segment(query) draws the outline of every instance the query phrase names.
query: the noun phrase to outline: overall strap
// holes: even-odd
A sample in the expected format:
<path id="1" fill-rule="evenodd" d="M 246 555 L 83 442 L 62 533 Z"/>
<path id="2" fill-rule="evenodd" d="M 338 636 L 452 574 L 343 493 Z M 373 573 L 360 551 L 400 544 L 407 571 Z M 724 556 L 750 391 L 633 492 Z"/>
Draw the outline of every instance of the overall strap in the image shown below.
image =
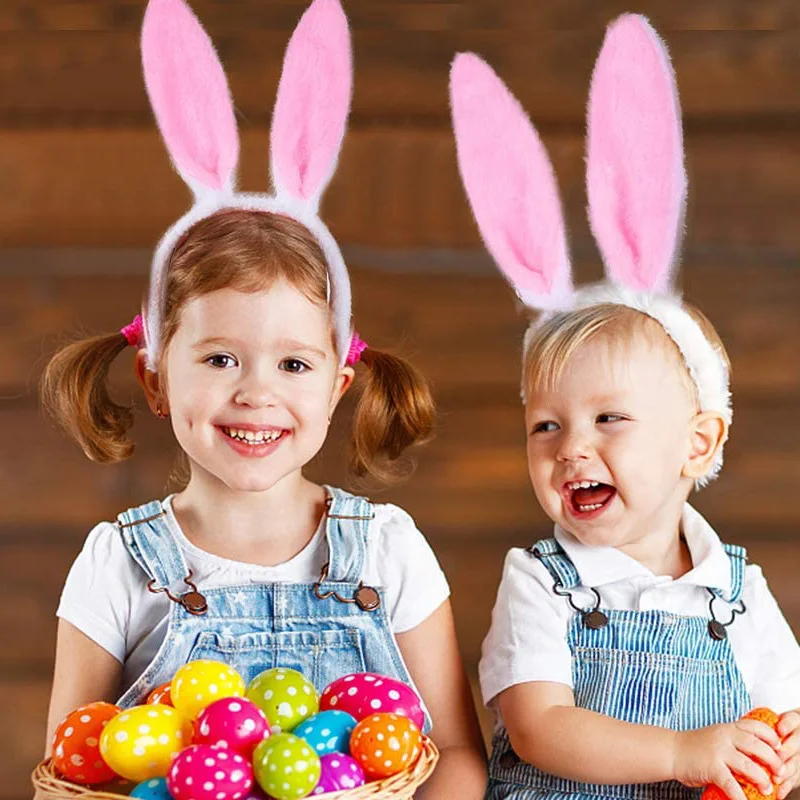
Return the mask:
<path id="1" fill-rule="evenodd" d="M 730 603 L 738 602 L 743 591 L 745 570 L 747 563 L 747 552 L 745 548 L 738 545 L 726 544 L 722 544 L 728 556 L 730 565 L 731 587 L 730 595 L 726 595 L 717 589 L 708 589 L 712 594 Z"/>
<path id="2" fill-rule="evenodd" d="M 557 585 L 565 590 L 569 590 L 579 586 L 581 582 L 578 572 L 555 538 L 548 538 L 539 541 L 526 551 L 530 556 L 538 559 L 549 571 Z"/>
<path id="3" fill-rule="evenodd" d="M 183 583 L 188 574 L 187 565 L 178 544 L 172 535 L 166 523 L 167 511 L 159 500 L 131 509 L 120 514 L 117 519 L 117 524 L 128 552 L 158 588 L 176 586 Z"/>
<path id="4" fill-rule="evenodd" d="M 355 496 L 335 487 L 325 486 L 329 499 L 327 515 L 325 522 L 329 559 L 327 574 L 327 582 L 360 583 L 366 559 L 369 522 L 373 519 L 374 513 L 371 502 L 363 497 Z"/>

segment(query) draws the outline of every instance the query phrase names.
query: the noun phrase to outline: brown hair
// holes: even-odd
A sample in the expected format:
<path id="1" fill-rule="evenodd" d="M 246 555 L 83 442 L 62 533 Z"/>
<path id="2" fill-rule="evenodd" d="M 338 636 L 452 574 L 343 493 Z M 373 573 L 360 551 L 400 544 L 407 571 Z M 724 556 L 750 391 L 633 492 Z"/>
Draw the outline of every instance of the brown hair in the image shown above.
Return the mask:
<path id="1" fill-rule="evenodd" d="M 190 228 L 175 248 L 168 267 L 162 339 L 161 360 L 179 325 L 181 308 L 191 299 L 226 287 L 246 292 L 267 289 L 278 279 L 286 280 L 314 303 L 327 308 L 327 266 L 323 251 L 309 230 L 292 218 L 277 214 L 228 208 L 202 220 Z M 133 423 L 132 408 L 115 403 L 110 396 L 107 383 L 109 367 L 128 344 L 123 334 L 116 333 L 79 340 L 62 348 L 53 356 L 42 378 L 42 399 L 45 407 L 92 460 L 112 463 L 129 457 L 135 449 L 128 432 Z M 351 465 L 357 476 L 369 475 L 385 480 L 395 475 L 393 463 L 407 447 L 429 439 L 436 418 L 433 401 L 425 379 L 406 361 L 389 353 L 368 349 L 361 358 L 370 371 L 355 411 Z"/>

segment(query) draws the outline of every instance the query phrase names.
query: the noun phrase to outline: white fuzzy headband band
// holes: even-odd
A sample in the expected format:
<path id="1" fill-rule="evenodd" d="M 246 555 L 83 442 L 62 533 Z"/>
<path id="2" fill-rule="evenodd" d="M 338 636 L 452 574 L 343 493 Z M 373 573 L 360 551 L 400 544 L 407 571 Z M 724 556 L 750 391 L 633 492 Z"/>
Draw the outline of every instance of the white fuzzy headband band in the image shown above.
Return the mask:
<path id="1" fill-rule="evenodd" d="M 552 166 L 542 143 L 525 112 L 491 68 L 473 53 L 458 54 L 451 69 L 451 106 L 461 175 L 484 243 L 524 304 L 543 313 L 533 325 L 537 326 L 554 313 L 608 303 L 630 306 L 658 321 L 677 346 L 696 387 L 701 410 L 721 413 L 729 425 L 732 417 L 727 369 L 721 354 L 712 346 L 670 285 L 681 236 L 686 189 L 680 114 L 675 78 L 665 46 L 644 17 L 627 14 L 610 24 L 592 76 L 587 123 L 587 188 L 590 224 L 604 261 L 607 282 L 575 291 L 573 286 L 562 210 Z M 699 483 L 703 484 L 717 475 L 722 463 L 722 448 L 709 472 Z"/>
<path id="2" fill-rule="evenodd" d="M 154 254 L 144 325 L 148 369 L 156 370 L 161 348 L 161 332 L 165 302 L 166 273 L 171 256 L 179 240 L 195 223 L 223 209 L 244 209 L 288 215 L 308 228 L 319 242 L 328 264 L 328 292 L 333 318 L 337 349 L 342 363 L 347 359 L 351 335 L 351 291 L 348 273 L 338 245 L 318 215 L 319 200 L 335 169 L 348 117 L 352 90 L 352 63 L 349 28 L 339 0 L 315 0 L 298 23 L 286 50 L 272 121 L 270 161 L 275 195 L 237 193 L 235 173 L 239 156 L 239 137 L 226 76 L 209 37 L 183 0 L 150 0 L 144 19 L 141 46 L 146 87 L 161 132 L 174 165 L 195 196 L 194 206 L 165 233 Z"/>

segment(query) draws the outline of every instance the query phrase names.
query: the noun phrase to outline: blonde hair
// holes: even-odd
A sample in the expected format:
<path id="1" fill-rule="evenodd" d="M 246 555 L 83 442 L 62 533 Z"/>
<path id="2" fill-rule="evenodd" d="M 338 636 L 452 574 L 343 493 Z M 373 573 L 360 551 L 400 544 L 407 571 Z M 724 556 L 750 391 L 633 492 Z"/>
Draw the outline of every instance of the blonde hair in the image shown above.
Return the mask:
<path id="1" fill-rule="evenodd" d="M 603 303 L 584 308 L 555 314 L 539 325 L 533 324 L 526 332 L 523 359 L 523 400 L 532 389 L 541 388 L 552 390 L 557 383 L 568 361 L 583 345 L 601 336 L 607 337 L 622 344 L 628 344 L 637 336 L 647 337 L 652 343 L 665 348 L 681 368 L 687 386 L 697 404 L 697 389 L 678 347 L 658 321 L 641 311 L 622 304 Z M 699 326 L 712 347 L 719 352 L 730 375 L 730 361 L 722 340 L 711 322 L 698 308 L 684 303 L 683 308 Z"/>
<path id="2" fill-rule="evenodd" d="M 188 230 L 177 245 L 168 265 L 162 335 L 161 361 L 179 325 L 181 310 L 189 300 L 226 287 L 249 293 L 267 289 L 277 280 L 286 280 L 315 304 L 327 308 L 328 271 L 326 261 L 319 243 L 305 226 L 288 216 L 258 211 L 228 209 L 201 220 Z M 130 456 L 135 446 L 128 433 L 133 423 L 132 408 L 112 401 L 107 384 L 109 367 L 128 344 L 121 332 L 87 338 L 69 344 L 55 353 L 44 373 L 41 386 L 43 406 L 79 444 L 90 459 L 100 462 L 117 462 Z M 396 460 L 407 447 L 426 441 L 432 433 L 436 410 L 427 384 L 422 375 L 403 359 L 389 353 L 368 349 L 361 358 L 369 373 L 355 410 L 350 465 L 355 474 L 389 480 L 397 474 Z M 331 342 L 335 345 L 331 320 Z"/>

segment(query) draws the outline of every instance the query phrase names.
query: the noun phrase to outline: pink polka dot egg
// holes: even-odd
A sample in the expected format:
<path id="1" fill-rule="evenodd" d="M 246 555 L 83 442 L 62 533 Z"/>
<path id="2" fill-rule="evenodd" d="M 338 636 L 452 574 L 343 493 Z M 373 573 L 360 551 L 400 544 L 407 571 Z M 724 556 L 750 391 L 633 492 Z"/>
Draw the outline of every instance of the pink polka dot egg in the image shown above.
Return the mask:
<path id="1" fill-rule="evenodd" d="M 237 753 L 203 744 L 196 744 L 186 748 L 175 757 L 167 775 L 167 787 L 174 800 L 240 800 L 250 792 L 254 779 L 252 766 L 249 761 Z"/>
<path id="2" fill-rule="evenodd" d="M 344 676 L 334 681 L 325 688 L 320 699 L 321 710 L 334 709 L 343 711 L 351 715 L 357 720 L 361 720 L 370 715 L 378 713 L 394 713 L 408 718 L 413 721 L 417 728 L 422 728 L 424 723 L 424 715 L 419 697 L 408 685 L 398 680 L 373 673 L 357 673 Z"/>
<path id="3" fill-rule="evenodd" d="M 193 744 L 206 744 L 238 753 L 248 760 L 252 758 L 253 751 L 258 744 L 271 733 L 269 724 L 263 711 L 251 701 L 242 697 L 232 697 L 218 700 L 203 709 L 196 720 L 193 739 Z"/>

